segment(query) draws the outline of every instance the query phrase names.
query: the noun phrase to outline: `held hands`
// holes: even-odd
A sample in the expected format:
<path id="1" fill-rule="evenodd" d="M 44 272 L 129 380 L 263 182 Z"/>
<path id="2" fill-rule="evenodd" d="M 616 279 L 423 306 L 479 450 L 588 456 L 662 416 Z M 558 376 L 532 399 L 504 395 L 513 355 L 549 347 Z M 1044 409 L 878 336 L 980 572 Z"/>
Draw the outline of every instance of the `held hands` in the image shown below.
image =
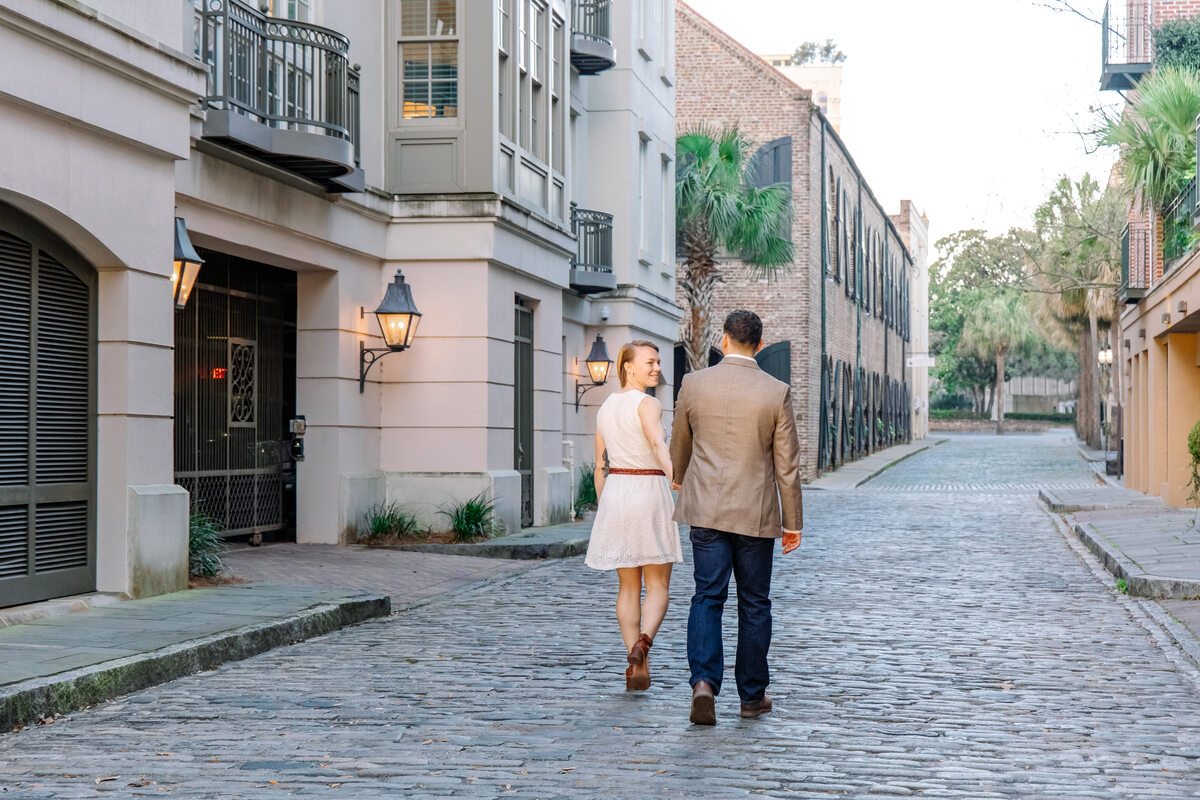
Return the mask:
<path id="1" fill-rule="evenodd" d="M 801 531 L 795 532 L 784 532 L 782 539 L 782 553 L 786 555 L 799 547 L 801 543 L 802 535 Z"/>

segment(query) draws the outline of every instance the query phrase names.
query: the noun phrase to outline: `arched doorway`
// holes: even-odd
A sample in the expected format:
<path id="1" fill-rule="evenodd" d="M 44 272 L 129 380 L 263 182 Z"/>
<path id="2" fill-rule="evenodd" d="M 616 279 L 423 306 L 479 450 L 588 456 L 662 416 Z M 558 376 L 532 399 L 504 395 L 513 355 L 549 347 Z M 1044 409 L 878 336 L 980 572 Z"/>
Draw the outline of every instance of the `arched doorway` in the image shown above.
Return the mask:
<path id="1" fill-rule="evenodd" d="M 0 607 L 91 591 L 95 588 L 95 446 L 96 273 L 73 249 L 35 220 L 0 203 L 0 366 L 4 374 L 0 384 Z"/>

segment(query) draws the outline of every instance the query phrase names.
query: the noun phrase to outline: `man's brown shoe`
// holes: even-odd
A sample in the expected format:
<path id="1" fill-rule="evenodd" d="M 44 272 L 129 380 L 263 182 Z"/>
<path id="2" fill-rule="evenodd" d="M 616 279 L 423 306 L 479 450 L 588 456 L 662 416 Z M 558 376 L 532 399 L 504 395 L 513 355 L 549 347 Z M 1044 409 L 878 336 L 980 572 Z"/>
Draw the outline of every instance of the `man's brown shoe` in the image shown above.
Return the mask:
<path id="1" fill-rule="evenodd" d="M 691 705 L 690 721 L 694 724 L 701 725 L 715 725 L 716 720 L 715 711 L 715 698 L 713 688 L 707 681 L 699 681 L 693 687 L 693 694 Z"/>
<path id="2" fill-rule="evenodd" d="M 741 718 L 754 718 L 771 711 L 773 705 L 771 699 L 765 693 L 759 701 L 745 702 L 741 703 L 740 714 Z"/>

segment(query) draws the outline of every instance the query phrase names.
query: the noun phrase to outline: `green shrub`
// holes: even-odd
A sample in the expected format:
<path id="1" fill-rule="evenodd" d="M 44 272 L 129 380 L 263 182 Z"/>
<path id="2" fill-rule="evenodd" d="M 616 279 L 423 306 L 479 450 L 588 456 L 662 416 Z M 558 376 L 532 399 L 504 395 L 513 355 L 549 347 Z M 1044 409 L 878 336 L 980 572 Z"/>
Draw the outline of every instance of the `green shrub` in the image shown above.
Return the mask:
<path id="1" fill-rule="evenodd" d="M 418 531 L 418 523 L 415 515 L 406 511 L 396 502 L 376 504 L 370 507 L 365 514 L 365 527 L 358 532 L 357 541 L 367 544 L 385 544 L 411 536 Z"/>
<path id="2" fill-rule="evenodd" d="M 1074 424 L 1076 420 L 1075 414 L 1069 413 L 1059 413 L 1055 412 L 1047 413 L 1032 413 L 1014 412 L 1005 414 L 1006 420 L 1017 420 L 1040 421 Z"/>
<path id="3" fill-rule="evenodd" d="M 971 409 L 933 409 L 931 408 L 929 412 L 930 419 L 947 420 L 951 419 L 982 420 L 988 419 L 988 416 L 980 415 Z"/>
<path id="4" fill-rule="evenodd" d="M 226 546 L 220 535 L 220 531 L 215 519 L 204 512 L 192 512 L 189 516 L 189 575 L 207 578 L 217 577 L 223 567 L 221 556 L 226 550 Z"/>
<path id="5" fill-rule="evenodd" d="M 596 506 L 598 501 L 595 488 L 594 477 L 595 464 L 585 463 L 581 465 L 575 505 L 577 513 Z"/>
<path id="6" fill-rule="evenodd" d="M 467 542 L 482 538 L 490 538 L 496 531 L 496 524 L 494 520 L 495 501 L 484 491 L 464 501 L 450 503 L 440 511 L 448 517 L 456 539 L 461 542 Z"/>
<path id="7" fill-rule="evenodd" d="M 942 394 L 930 401 L 930 410 L 970 410 L 973 406 L 973 402 L 963 394 Z"/>
<path id="8" fill-rule="evenodd" d="M 1156 66 L 1176 66 L 1200 72 L 1200 18 L 1170 20 L 1164 23 L 1153 32 L 1154 46 L 1154 58 Z"/>

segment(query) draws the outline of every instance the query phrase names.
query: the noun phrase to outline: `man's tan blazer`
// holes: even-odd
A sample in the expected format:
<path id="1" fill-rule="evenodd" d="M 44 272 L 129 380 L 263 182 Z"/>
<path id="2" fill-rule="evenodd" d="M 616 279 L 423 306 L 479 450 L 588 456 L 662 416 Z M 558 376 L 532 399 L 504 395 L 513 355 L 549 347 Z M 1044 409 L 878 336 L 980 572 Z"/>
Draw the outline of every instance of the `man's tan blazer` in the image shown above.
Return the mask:
<path id="1" fill-rule="evenodd" d="M 675 406 L 670 447 L 675 482 L 681 486 L 674 516 L 676 522 L 749 536 L 779 538 L 782 529 L 802 530 L 802 506 L 799 470 L 799 450 L 789 386 L 763 372 L 751 358 L 726 357 L 715 366 L 684 376 Z"/>

